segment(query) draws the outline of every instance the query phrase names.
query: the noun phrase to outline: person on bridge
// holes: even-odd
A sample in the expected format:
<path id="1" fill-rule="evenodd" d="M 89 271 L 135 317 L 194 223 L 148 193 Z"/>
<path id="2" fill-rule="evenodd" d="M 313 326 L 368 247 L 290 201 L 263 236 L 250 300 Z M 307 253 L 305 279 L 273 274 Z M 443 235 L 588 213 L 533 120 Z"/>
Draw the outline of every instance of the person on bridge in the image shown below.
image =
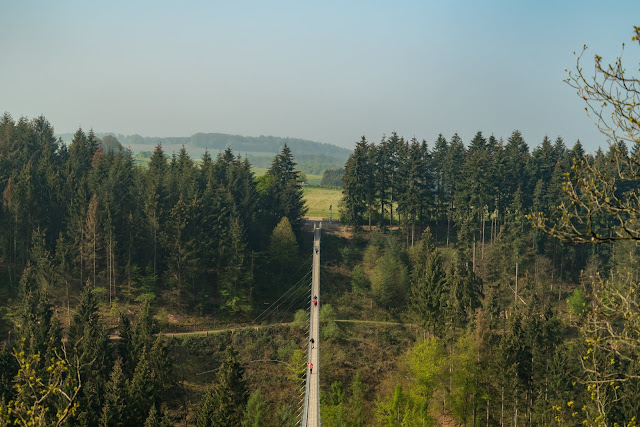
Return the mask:
<path id="1" fill-rule="evenodd" d="M 310 342 L 312 346 L 311 348 L 313 349 L 314 348 L 314 344 L 315 342 L 313 336 L 310 340 Z"/>
<path id="2" fill-rule="evenodd" d="M 307 363 L 307 364 L 309 368 L 309 373 L 312 374 L 313 364 L 310 362 Z"/>
<path id="3" fill-rule="evenodd" d="M 313 298 L 313 302 L 314 306 L 317 306 L 317 296 L 314 296 Z"/>

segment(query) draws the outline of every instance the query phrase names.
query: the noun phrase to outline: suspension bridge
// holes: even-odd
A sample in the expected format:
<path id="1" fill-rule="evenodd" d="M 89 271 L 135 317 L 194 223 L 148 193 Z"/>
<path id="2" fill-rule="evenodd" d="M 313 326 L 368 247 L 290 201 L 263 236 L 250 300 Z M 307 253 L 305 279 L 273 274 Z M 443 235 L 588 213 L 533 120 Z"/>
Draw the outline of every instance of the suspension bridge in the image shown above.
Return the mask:
<path id="1" fill-rule="evenodd" d="M 319 322 L 320 278 L 320 243 L 322 224 L 314 224 L 313 261 L 312 268 L 312 280 L 310 304 L 308 353 L 307 364 L 307 372 L 305 388 L 305 394 L 301 422 L 301 427 L 315 427 L 321 425 L 320 412 L 320 393 L 319 382 L 320 372 L 319 353 L 320 349 Z"/>
<path id="2" fill-rule="evenodd" d="M 305 378 L 300 381 L 304 383 L 304 392 L 299 388 L 297 412 L 297 419 L 302 427 L 316 427 L 321 425 L 320 408 L 320 332 L 319 314 L 320 308 L 320 266 L 322 222 L 313 222 L 313 247 L 311 271 L 307 271 L 300 279 L 251 322 L 252 326 L 241 326 L 216 330 L 203 330 L 190 332 L 166 333 L 172 336 L 190 335 L 194 334 L 205 335 L 222 332 L 230 332 L 252 328 L 258 329 L 259 323 L 271 317 L 277 321 L 270 325 L 288 325 L 291 323 L 283 323 L 293 310 L 303 304 L 302 299 L 309 302 L 309 327 L 306 342 L 307 347 L 306 374 Z M 248 361 L 242 363 L 265 362 L 275 362 L 284 364 L 294 371 L 298 368 L 280 360 L 266 359 Z M 203 371 L 195 375 L 201 375 L 216 372 L 219 368 Z M 309 278 L 311 274 L 311 286 L 309 286 Z M 308 258 L 300 268 L 307 264 Z M 281 307 L 285 311 L 280 311 Z"/>

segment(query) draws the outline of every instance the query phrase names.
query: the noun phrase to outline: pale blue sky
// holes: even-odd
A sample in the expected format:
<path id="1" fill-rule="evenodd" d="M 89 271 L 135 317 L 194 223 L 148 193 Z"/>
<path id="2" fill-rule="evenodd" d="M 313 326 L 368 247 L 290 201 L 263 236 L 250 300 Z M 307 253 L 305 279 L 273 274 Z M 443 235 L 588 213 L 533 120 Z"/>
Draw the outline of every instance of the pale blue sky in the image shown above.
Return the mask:
<path id="1" fill-rule="evenodd" d="M 394 130 L 406 137 L 425 138 L 432 145 L 439 132 L 448 138 L 457 131 L 467 143 L 478 130 L 507 139 L 514 129 L 520 129 L 531 148 L 538 145 L 544 136 L 562 136 L 569 147 L 579 138 L 589 151 L 607 144 L 584 113 L 584 104 L 564 82 L 564 69 L 575 66 L 573 51 L 589 44 L 588 63 L 596 52 L 611 60 L 620 52 L 621 42 L 628 42 L 625 56 L 631 69 L 637 69 L 640 48 L 630 42 L 634 23 L 640 26 L 640 1 L 470 1 L 212 1 L 119 1 L 97 2 L 63 1 L 7 1 L 0 3 L 0 112 L 7 111 L 15 117 L 45 115 L 60 134 L 82 128 L 148 136 L 188 136 L 197 132 L 219 132 L 252 136 L 265 135 L 298 137 L 350 147 L 363 135 L 374 142 Z"/>

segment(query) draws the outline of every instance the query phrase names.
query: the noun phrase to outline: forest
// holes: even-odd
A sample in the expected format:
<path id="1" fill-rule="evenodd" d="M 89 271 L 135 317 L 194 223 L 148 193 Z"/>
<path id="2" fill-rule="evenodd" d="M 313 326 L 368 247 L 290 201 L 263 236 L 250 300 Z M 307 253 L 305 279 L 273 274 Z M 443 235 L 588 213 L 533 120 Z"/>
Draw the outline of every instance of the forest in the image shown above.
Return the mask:
<path id="1" fill-rule="evenodd" d="M 205 152 L 198 167 L 184 149 L 168 158 L 158 144 L 147 167 L 134 167 L 130 150 L 105 150 L 96 135 L 78 130 L 68 146 L 55 138 L 51 124 L 43 117 L 15 120 L 6 112 L 0 120 L 0 190 L 2 194 L 1 260 L 4 309 L 3 324 L 4 347 L 0 391 L 6 406 L 0 413 L 4 417 L 41 417 L 46 425 L 73 417 L 75 424 L 96 425 L 102 420 L 111 425 L 107 389 L 119 390 L 124 380 L 132 389 L 128 401 L 136 416 L 120 407 L 118 417 L 130 420 L 129 425 L 143 425 L 151 407 L 160 410 L 161 396 L 172 383 L 163 370 L 170 366 L 156 358 L 166 358 L 165 341 L 153 337 L 149 307 L 154 303 L 184 311 L 215 315 L 218 320 L 249 320 L 254 304 L 279 293 L 285 268 L 298 251 L 296 236 L 305 210 L 300 180 L 289 148 L 285 145 L 265 175 L 255 179 L 248 161 L 235 156 L 229 148 L 214 159 Z M 99 306 L 105 306 L 119 338 L 114 346 L 109 339 L 109 325 L 99 318 Z M 37 372 L 37 384 L 19 384 L 19 380 L 33 381 L 33 376 L 14 378 L 17 370 L 27 365 Z M 54 410 L 39 402 L 40 389 L 48 391 L 59 408 Z M 136 320 L 116 308 L 136 304 Z M 54 372 L 45 379 L 38 376 L 42 372 Z M 65 389 L 79 389 L 77 397 Z M 136 385 L 136 374 L 146 383 Z M 63 352 L 65 342 L 74 347 Z M 111 374 L 119 383 L 110 385 Z M 70 363 L 72 350 L 77 364 Z"/>
<path id="2" fill-rule="evenodd" d="M 346 158 L 350 155 L 350 150 L 334 145 L 295 138 L 284 138 L 269 136 L 252 137 L 217 133 L 197 133 L 189 137 L 145 137 L 138 135 L 126 135 L 110 133 L 95 133 L 96 137 L 104 142 L 117 140 L 121 145 L 132 150 L 136 154 L 135 158 L 150 158 L 154 147 L 161 144 L 166 153 L 177 152 L 184 146 L 191 156 L 200 156 L 207 150 L 213 153 L 221 152 L 228 148 L 248 159 L 253 167 L 268 168 L 274 155 L 287 145 L 296 158 L 298 169 L 307 174 L 321 174 L 325 169 L 342 167 Z M 55 135 L 68 144 L 75 138 L 73 132 Z"/>
<path id="3" fill-rule="evenodd" d="M 278 348 L 260 350 L 293 363 L 300 356 L 304 317 L 295 304 L 276 317 L 290 321 L 292 330 L 244 335 L 177 339 L 155 334 L 178 327 L 162 321 L 159 312 L 193 312 L 220 325 L 248 322 L 261 312 L 262 303 L 278 298 L 301 273 L 288 268 L 292 260 L 305 264 L 302 186 L 293 156 L 286 145 L 263 177 L 254 177 L 249 162 L 228 149 L 213 159 L 206 152 L 197 165 L 184 150 L 168 158 L 158 144 L 147 167 L 134 166 L 130 150 L 108 148 L 91 132 L 77 131 L 69 146 L 54 138 L 53 128 L 44 117 L 15 120 L 6 112 L 1 120 L 2 252 L 5 345 L 1 358 L 2 415 L 7 421 L 36 415 L 45 421 L 87 425 L 170 425 L 180 417 L 208 426 L 206 420 L 227 419 L 223 424 L 278 425 L 291 423 L 295 414 L 265 387 L 264 380 L 239 362 L 251 358 L 252 341 Z M 441 134 L 431 150 L 425 141 L 408 141 L 394 133 L 377 144 L 361 139 L 344 167 L 342 217 L 353 232 L 325 236 L 323 268 L 328 295 L 321 311 L 327 363 L 322 411 L 326 425 L 445 425 L 455 422 L 472 425 L 576 424 L 605 415 L 620 424 L 637 416 L 637 365 L 629 347 L 613 353 L 589 340 L 599 331 L 586 319 L 599 282 L 638 281 L 638 246 L 624 242 L 576 246 L 544 233 L 528 213 L 546 212 L 568 200 L 567 183 L 579 179 L 575 165 L 584 162 L 606 171 L 619 165 L 620 154 L 637 159 L 639 147 L 613 146 L 607 152 L 585 153 L 578 141 L 570 150 L 561 139 L 545 140 L 531 151 L 517 130 L 505 141 L 478 132 L 467 147 L 456 134 L 448 142 Z M 210 386 L 177 394 L 191 404 L 176 403 L 176 372 L 185 375 L 186 361 L 212 352 L 220 367 Z M 415 325 L 423 332 L 378 332 L 337 322 L 345 318 Z M 367 335 L 367 351 L 395 361 L 383 369 L 370 359 L 358 368 L 347 363 Z M 296 389 L 293 384 L 279 384 L 280 390 Z M 189 348 L 187 359 L 176 354 Z M 52 396 L 41 402 L 38 393 Z M 596 368 L 605 360 L 606 371 Z"/>
<path id="4" fill-rule="evenodd" d="M 478 131 L 470 141 L 440 135 L 433 143 L 392 133 L 375 143 L 362 136 L 342 169 L 328 169 L 322 184 L 342 194 L 340 222 L 328 224 L 323 231 L 320 311 L 322 424 L 330 426 L 545 425 L 636 426 L 640 412 L 640 347 L 639 246 L 640 114 L 633 94 L 638 82 L 616 66 L 590 79 L 579 66 L 567 81 L 585 101 L 611 145 L 587 154 L 579 141 L 567 148 L 562 138 L 545 138 L 532 150 L 518 130 L 504 139 Z M 60 140 L 45 117 L 15 119 L 5 112 L 0 119 L 0 425 L 165 426 L 174 425 L 223 426 L 297 426 L 306 368 L 311 242 L 301 171 L 288 144 L 279 149 L 265 175 L 255 176 L 249 159 L 227 148 L 214 157 L 206 150 L 196 162 L 184 147 L 170 156 L 157 143 L 147 165 L 134 165 L 133 154 L 112 136 L 102 138 L 78 128 L 69 144 Z M 606 68 L 596 56 L 595 70 Z"/>

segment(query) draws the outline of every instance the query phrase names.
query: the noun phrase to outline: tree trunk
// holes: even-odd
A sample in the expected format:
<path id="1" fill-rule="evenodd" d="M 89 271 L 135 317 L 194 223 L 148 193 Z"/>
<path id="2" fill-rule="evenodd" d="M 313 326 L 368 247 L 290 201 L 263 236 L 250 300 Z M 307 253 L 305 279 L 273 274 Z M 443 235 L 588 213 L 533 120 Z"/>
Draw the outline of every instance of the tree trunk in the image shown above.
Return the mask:
<path id="1" fill-rule="evenodd" d="M 109 232 L 109 241 L 107 251 L 108 251 L 107 256 L 107 274 L 109 293 L 109 304 L 111 307 L 112 303 L 112 284 L 111 275 L 112 271 L 111 264 L 111 232 Z"/>
<path id="2" fill-rule="evenodd" d="M 475 275 L 476 269 L 476 238 L 475 233 L 474 231 L 473 242 L 472 261 L 472 270 Z"/>
<path id="3" fill-rule="evenodd" d="M 513 305 L 517 306 L 518 300 L 518 263 L 516 260 L 515 271 L 515 304 Z"/>
<path id="4" fill-rule="evenodd" d="M 500 423 L 501 427 L 504 427 L 504 386 L 502 386 L 501 391 L 501 410 Z"/>
<path id="5" fill-rule="evenodd" d="M 80 250 L 80 282 L 81 286 L 84 286 L 83 275 L 83 270 L 84 266 L 83 259 L 83 252 L 84 234 L 84 230 L 82 227 L 81 231 Z"/>
<path id="6" fill-rule="evenodd" d="M 70 328 L 71 322 L 70 306 L 69 291 L 68 280 L 65 280 L 67 297 L 67 301 L 68 319 L 68 325 Z"/>
<path id="7" fill-rule="evenodd" d="M 481 256 L 481 260 L 484 260 L 484 256 L 485 238 L 485 219 L 484 212 L 483 210 L 482 219 L 482 237 Z"/>
<path id="8" fill-rule="evenodd" d="M 94 288 L 96 285 L 96 262 L 97 258 L 96 249 L 96 236 L 95 223 L 94 221 L 93 230 L 93 282 Z"/>
<path id="9" fill-rule="evenodd" d="M 489 426 L 490 414 L 489 410 L 490 406 L 490 402 L 489 399 L 487 399 L 486 404 L 486 425 L 487 427 Z"/>
<path id="10" fill-rule="evenodd" d="M 153 269 L 154 277 L 156 274 L 157 252 L 157 228 L 155 216 L 155 212 L 154 214 L 154 223 L 153 250 Z"/>

